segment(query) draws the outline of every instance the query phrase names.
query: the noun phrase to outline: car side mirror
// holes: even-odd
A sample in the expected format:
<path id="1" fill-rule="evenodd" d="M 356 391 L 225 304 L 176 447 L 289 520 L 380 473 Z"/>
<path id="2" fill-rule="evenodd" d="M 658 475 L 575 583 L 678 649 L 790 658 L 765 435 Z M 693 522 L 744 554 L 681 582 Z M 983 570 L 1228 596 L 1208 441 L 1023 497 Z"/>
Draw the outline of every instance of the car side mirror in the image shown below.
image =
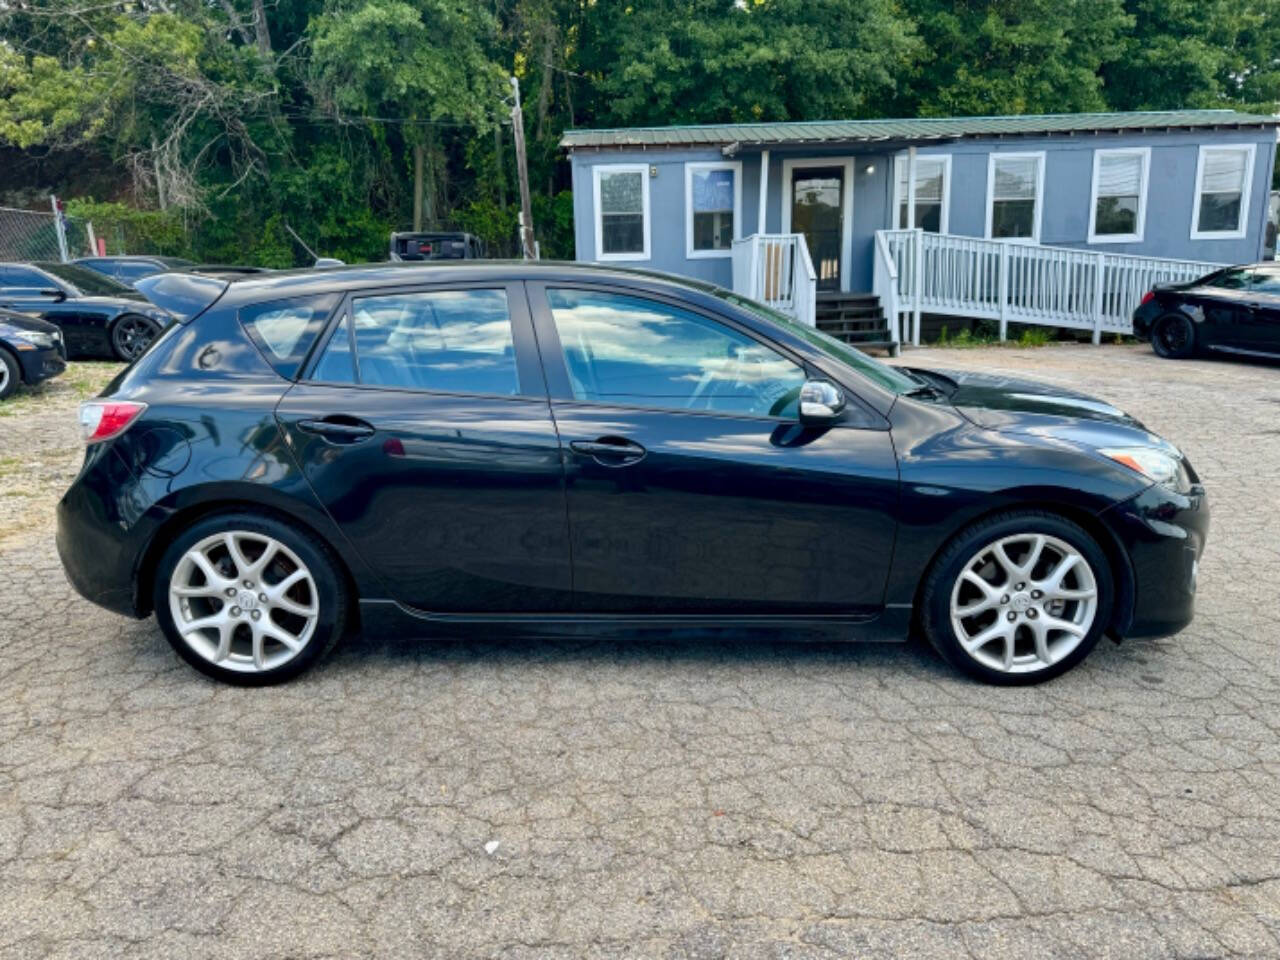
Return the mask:
<path id="1" fill-rule="evenodd" d="M 54 288 L 45 288 L 38 291 L 39 296 L 52 299 L 56 302 L 61 302 L 66 299 L 66 295 L 64 291 Z"/>
<path id="2" fill-rule="evenodd" d="M 802 424 L 814 426 L 824 426 L 832 424 L 839 419 L 846 405 L 845 395 L 835 384 L 823 379 L 809 379 L 802 386 L 799 399 L 799 419 Z"/>

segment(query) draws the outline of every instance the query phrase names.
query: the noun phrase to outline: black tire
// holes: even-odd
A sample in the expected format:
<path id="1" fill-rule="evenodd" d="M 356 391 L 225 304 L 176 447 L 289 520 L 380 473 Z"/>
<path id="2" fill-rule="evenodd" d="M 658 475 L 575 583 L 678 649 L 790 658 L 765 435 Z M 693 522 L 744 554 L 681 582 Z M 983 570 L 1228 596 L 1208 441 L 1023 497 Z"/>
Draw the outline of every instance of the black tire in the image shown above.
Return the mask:
<path id="1" fill-rule="evenodd" d="M 0 400 L 5 399 L 16 391 L 21 383 L 21 373 L 17 360 L 7 349 L 0 347 Z"/>
<path id="2" fill-rule="evenodd" d="M 161 328 L 157 322 L 147 317 L 136 314 L 126 314 L 119 317 L 112 326 L 110 335 L 112 351 L 117 359 L 127 362 L 131 362 L 141 355 L 160 334 Z"/>
<path id="3" fill-rule="evenodd" d="M 1075 523 L 1051 512 L 1027 509 L 1000 513 L 980 521 L 957 534 L 937 557 L 926 576 L 922 593 L 921 624 L 930 643 L 949 664 L 970 676 L 990 684 L 1011 686 L 1037 684 L 1061 675 L 1080 663 L 1098 642 L 1110 620 L 1115 590 L 1111 568 L 1104 552 L 1089 533 Z M 1046 534 L 1074 548 L 1091 567 L 1096 587 L 1097 602 L 1091 627 L 1075 648 L 1061 659 L 1042 669 L 1034 669 L 1029 672 L 1003 672 L 989 667 L 964 650 L 952 621 L 952 590 L 971 560 L 986 546 L 1021 534 Z M 1004 616 L 1003 608 L 996 608 L 997 617 Z"/>
<path id="4" fill-rule="evenodd" d="M 1151 341 L 1155 354 L 1167 359 L 1188 359 L 1196 354 L 1196 334 L 1194 326 L 1188 317 L 1180 313 L 1169 313 L 1158 318 L 1152 327 Z"/>
<path id="5" fill-rule="evenodd" d="M 202 517 L 178 534 L 166 549 L 157 566 L 153 588 L 153 603 L 157 620 L 168 642 L 180 656 L 199 671 L 218 680 L 241 686 L 262 686 L 286 681 L 305 671 L 339 640 L 346 624 L 349 600 L 338 562 L 327 547 L 313 536 L 267 514 L 247 509 Z M 203 656 L 183 637 L 176 624 L 170 600 L 170 586 L 174 574 L 187 551 L 211 536 L 235 531 L 249 536 L 263 535 L 277 541 L 294 554 L 309 571 L 315 587 L 315 625 L 301 650 L 279 666 L 252 672 L 225 667 Z M 281 562 L 294 567 L 286 556 Z M 269 583 L 265 571 L 261 582 Z M 271 610 L 262 610 L 269 617 L 273 616 Z M 230 573 L 232 566 L 218 572 Z"/>

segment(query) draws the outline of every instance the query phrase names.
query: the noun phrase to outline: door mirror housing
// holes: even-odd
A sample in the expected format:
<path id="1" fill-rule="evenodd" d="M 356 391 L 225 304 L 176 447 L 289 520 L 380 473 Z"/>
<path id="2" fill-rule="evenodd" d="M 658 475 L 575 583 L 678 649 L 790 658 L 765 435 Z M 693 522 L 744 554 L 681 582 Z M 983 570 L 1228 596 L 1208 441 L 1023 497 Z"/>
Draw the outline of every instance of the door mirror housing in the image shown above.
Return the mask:
<path id="1" fill-rule="evenodd" d="M 830 425 L 839 419 L 846 405 L 845 395 L 836 385 L 826 379 L 809 379 L 802 386 L 799 399 L 799 419 L 802 424 L 817 426 Z"/>
<path id="2" fill-rule="evenodd" d="M 51 299 L 55 302 L 61 302 L 66 300 L 66 293 L 60 289 L 54 288 L 45 288 L 38 291 L 39 296 Z"/>

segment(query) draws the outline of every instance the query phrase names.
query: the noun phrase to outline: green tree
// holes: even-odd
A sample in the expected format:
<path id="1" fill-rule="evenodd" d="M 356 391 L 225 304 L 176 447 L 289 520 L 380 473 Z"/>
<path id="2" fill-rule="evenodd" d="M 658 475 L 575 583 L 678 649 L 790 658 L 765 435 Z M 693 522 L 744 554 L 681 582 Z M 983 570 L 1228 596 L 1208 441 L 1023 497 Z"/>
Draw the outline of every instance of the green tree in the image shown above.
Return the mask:
<path id="1" fill-rule="evenodd" d="M 1132 21 L 1118 0 L 906 0 L 907 10 L 916 21 L 930 54 L 913 73 L 908 95 L 899 102 L 900 112 L 909 115 L 981 115 L 1091 111 L 1108 109 L 1108 95 L 1098 70 L 1125 50 L 1124 36 Z"/>
<path id="2" fill-rule="evenodd" d="M 412 150 L 414 194 L 413 213 L 414 229 L 421 229 L 424 218 L 434 226 L 439 220 L 438 189 L 441 160 L 437 135 L 440 125 L 462 124 L 485 132 L 493 122 L 502 96 L 502 72 L 487 56 L 482 41 L 496 26 L 491 17 L 480 9 L 441 0 L 370 0 L 355 7 L 335 6 L 313 20 L 310 29 L 312 54 L 310 89 L 321 109 L 340 119 L 350 115 L 376 123 L 402 123 L 404 140 Z"/>

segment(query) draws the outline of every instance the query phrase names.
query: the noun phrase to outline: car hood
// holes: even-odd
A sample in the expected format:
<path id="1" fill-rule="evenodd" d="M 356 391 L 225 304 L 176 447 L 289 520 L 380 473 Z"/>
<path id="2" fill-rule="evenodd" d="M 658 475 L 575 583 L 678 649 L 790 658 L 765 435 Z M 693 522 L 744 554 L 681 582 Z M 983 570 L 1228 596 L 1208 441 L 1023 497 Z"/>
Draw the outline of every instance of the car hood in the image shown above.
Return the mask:
<path id="1" fill-rule="evenodd" d="M 57 334 L 60 328 L 53 324 L 35 317 L 20 313 L 0 309 L 0 330 L 6 329 L 53 334 Z"/>
<path id="2" fill-rule="evenodd" d="M 1174 450 L 1168 442 L 1149 432 L 1139 420 L 1104 400 L 1058 385 L 1000 375 L 954 370 L 923 371 L 954 381 L 958 387 L 946 398 L 966 419 L 983 428 L 1004 432 L 1049 436 L 1097 447 L 1125 444 L 1137 444 Z"/>

